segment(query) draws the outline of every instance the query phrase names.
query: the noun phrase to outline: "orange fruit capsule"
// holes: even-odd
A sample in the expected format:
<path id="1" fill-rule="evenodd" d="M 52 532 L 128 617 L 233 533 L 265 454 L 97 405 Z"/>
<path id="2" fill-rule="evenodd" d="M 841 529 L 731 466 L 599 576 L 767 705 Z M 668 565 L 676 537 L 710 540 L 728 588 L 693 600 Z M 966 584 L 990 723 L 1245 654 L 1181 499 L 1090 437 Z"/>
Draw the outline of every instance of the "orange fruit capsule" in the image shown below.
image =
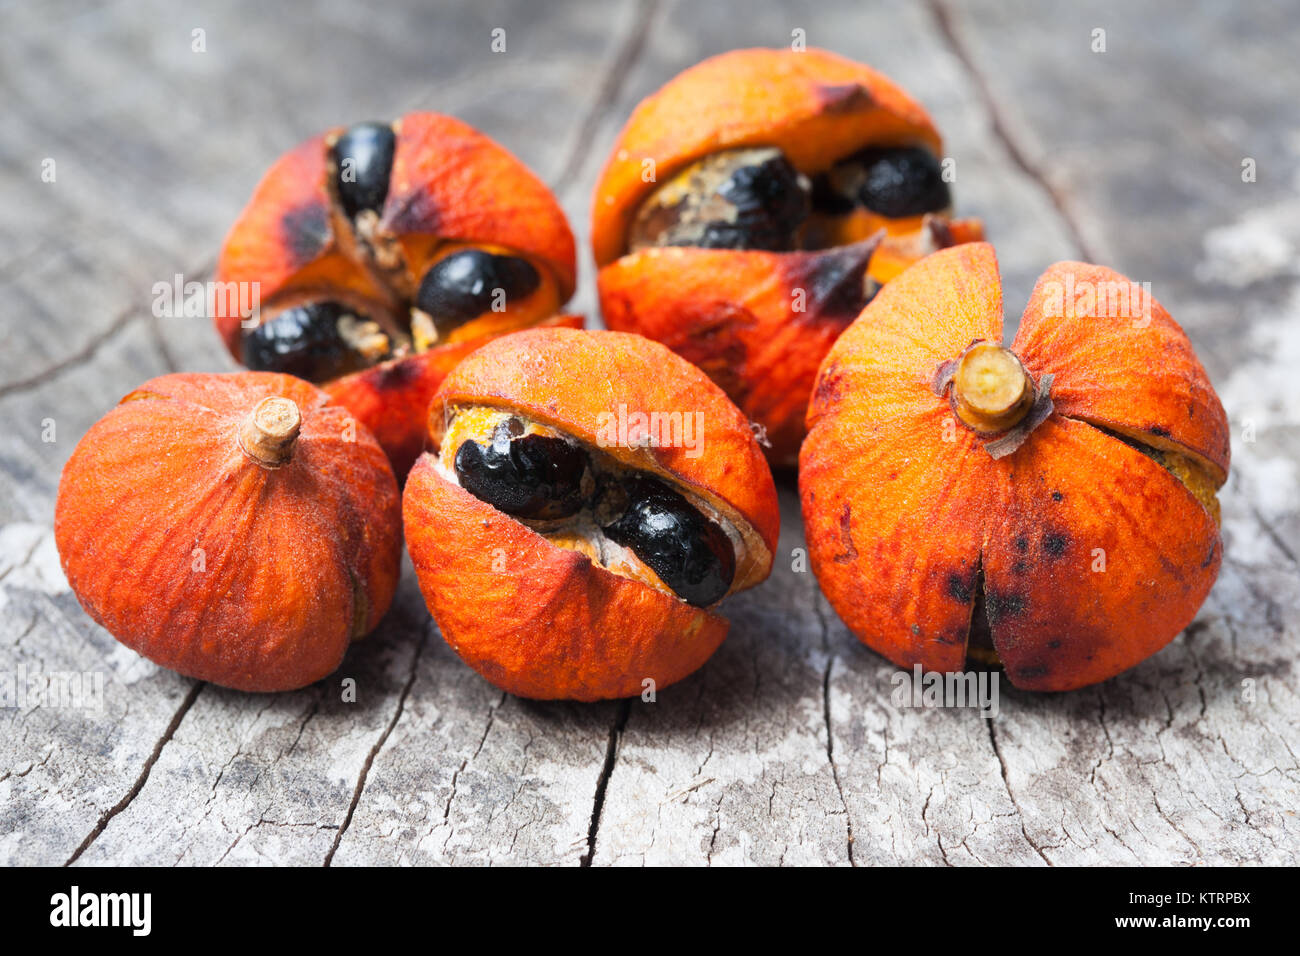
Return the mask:
<path id="1" fill-rule="evenodd" d="M 992 246 L 978 242 L 934 253 L 889 283 L 831 349 L 818 374 L 800 458 L 800 492 L 812 566 L 830 603 L 860 640 L 901 666 L 952 673 L 971 663 L 1001 665 L 1015 687 L 1066 691 L 1110 678 L 1154 654 L 1191 622 L 1217 576 L 1222 556 L 1216 491 L 1226 480 L 1229 463 L 1228 422 L 1223 408 L 1185 333 L 1144 287 L 1103 266 L 1058 262 L 1040 277 L 1011 346 L 1002 347 L 1002 289 Z"/>
<path id="2" fill-rule="evenodd" d="M 531 698 L 592 700 L 624 697 L 667 686 L 697 670 L 722 643 L 729 624 L 715 609 L 725 597 L 761 583 L 770 573 L 780 520 L 772 476 L 746 419 L 701 371 L 655 342 L 622 333 L 537 328 L 497 338 L 470 355 L 445 378 L 429 411 L 430 451 L 419 458 L 406 483 L 403 505 L 407 543 L 425 598 L 446 640 L 469 665 L 505 691 Z"/>
<path id="3" fill-rule="evenodd" d="M 593 196 L 592 236 L 601 305 L 607 327 L 653 337 L 705 370 L 752 420 L 764 427 L 773 464 L 794 465 L 803 433 L 808 396 L 821 358 L 878 287 L 915 260 L 938 248 L 983 237 L 978 220 L 953 220 L 939 136 L 926 112 L 891 80 L 870 68 L 821 50 L 748 49 L 721 54 L 686 70 L 636 108 L 614 146 Z"/>
<path id="4" fill-rule="evenodd" d="M 247 371 L 233 374 L 173 374 L 151 380 L 127 396 L 83 436 L 63 470 L 55 510 L 55 538 L 66 578 L 87 613 L 124 644 L 163 667 L 241 691 L 295 690 L 325 677 L 338 667 L 349 644 L 375 628 L 393 600 L 399 574 L 401 546 L 399 490 L 388 461 L 375 439 L 317 387 L 287 375 Z"/>
<path id="5" fill-rule="evenodd" d="M 323 387 L 375 434 L 402 478 L 423 447 L 427 406 L 441 379 L 455 363 L 492 336 L 542 323 L 581 327 L 580 317 L 559 314 L 575 285 L 575 242 L 559 205 L 543 183 L 502 147 L 456 118 L 419 111 L 390 124 L 365 123 L 330 130 L 287 153 L 271 167 L 227 237 L 217 268 L 218 294 L 212 306 L 218 331 L 235 358 L 251 368 L 295 374 Z"/>

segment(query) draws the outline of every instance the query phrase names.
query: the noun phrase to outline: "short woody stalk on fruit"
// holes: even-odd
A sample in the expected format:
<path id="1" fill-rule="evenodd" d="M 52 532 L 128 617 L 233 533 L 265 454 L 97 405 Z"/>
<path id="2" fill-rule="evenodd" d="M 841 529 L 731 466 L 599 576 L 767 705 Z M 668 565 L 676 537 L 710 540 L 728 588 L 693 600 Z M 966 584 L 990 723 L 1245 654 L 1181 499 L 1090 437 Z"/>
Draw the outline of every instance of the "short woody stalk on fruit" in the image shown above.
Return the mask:
<path id="1" fill-rule="evenodd" d="M 1016 355 L 1009 349 L 986 342 L 976 342 L 965 351 L 959 360 L 952 380 L 951 403 L 955 414 L 972 429 L 983 434 L 994 434 L 1006 431 L 1020 423 L 1033 405 L 1035 394 L 1033 380 Z"/>
<path id="2" fill-rule="evenodd" d="M 995 459 L 1003 458 L 1018 449 L 1032 432 L 1051 414 L 1053 407 L 1050 395 L 1053 374 L 1045 373 L 1036 383 L 1017 355 L 1010 349 L 982 340 L 975 340 L 958 357 L 942 363 L 935 371 L 932 387 L 936 395 L 947 396 L 955 418 L 984 439 L 984 449 Z"/>
<path id="3" fill-rule="evenodd" d="M 245 454 L 259 464 L 267 468 L 278 468 L 288 463 L 292 459 L 293 447 L 301 427 L 301 416 L 297 405 L 290 399 L 279 397 L 267 397 L 260 402 L 242 422 L 239 434 L 240 445 Z"/>

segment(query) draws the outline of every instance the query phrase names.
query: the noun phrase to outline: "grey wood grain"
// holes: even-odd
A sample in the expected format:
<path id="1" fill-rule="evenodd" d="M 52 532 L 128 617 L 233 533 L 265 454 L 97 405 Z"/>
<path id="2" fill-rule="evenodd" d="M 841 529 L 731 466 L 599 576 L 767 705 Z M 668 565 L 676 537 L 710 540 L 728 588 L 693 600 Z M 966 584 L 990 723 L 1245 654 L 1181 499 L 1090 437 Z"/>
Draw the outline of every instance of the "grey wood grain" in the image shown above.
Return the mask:
<path id="1" fill-rule="evenodd" d="M 528 863 L 541 864 L 1212 863 L 1297 862 L 1300 719 L 1294 668 L 1300 637 L 1300 419 L 1291 372 L 1300 357 L 1300 207 L 1294 177 L 1300 145 L 1294 59 L 1300 16 L 1294 4 L 1233 8 L 1114 4 L 834 2 L 698 4 L 667 1 L 322 5 L 309 17 L 264 4 L 52 3 L 7 10 L 0 59 L 11 132 L 0 144 L 0 286 L 5 294 L 0 391 L 0 674 L 100 673 L 103 708 L 0 708 L 0 863 Z M 458 662 L 428 618 L 408 565 L 393 612 L 328 681 L 291 695 L 250 696 L 196 683 L 154 667 L 120 646 L 82 614 L 59 571 L 49 526 L 60 467 L 85 428 L 142 379 L 171 370 L 233 368 L 205 319 L 151 317 L 152 285 L 176 274 L 206 279 L 225 231 L 267 164 L 284 149 L 328 124 L 428 107 L 455 113 L 499 139 L 553 184 L 585 245 L 591 184 L 621 124 L 636 101 L 700 57 L 741 45 L 786 45 L 797 28 L 809 41 L 875 64 L 909 88 L 934 114 L 956 163 L 958 208 L 984 219 L 1004 272 L 1009 327 L 1042 267 L 1059 258 L 1091 256 L 1145 282 L 1191 333 L 1233 419 L 1234 474 L 1223 494 L 1226 558 L 1219 582 L 1196 622 L 1166 650 L 1121 678 L 1069 695 L 1002 694 L 996 721 L 969 711 L 898 709 L 889 701 L 894 667 L 853 640 L 796 559 L 803 540 L 792 481 L 782 478 L 783 533 L 773 579 L 728 604 L 733 634 L 703 670 L 647 703 L 541 704 L 504 696 Z M 596 312 L 590 263 L 584 259 L 577 307 Z M 506 29 L 507 53 L 488 51 L 493 27 Z M 1241 182 L 1241 158 L 1257 160 L 1258 182 Z M 1091 52 L 1092 29 L 1106 29 L 1107 52 Z M 57 182 L 40 181 L 45 157 L 57 160 Z M 357 681 L 357 703 L 342 701 L 343 679 Z M 205 29 L 206 53 L 191 52 L 193 29 Z"/>

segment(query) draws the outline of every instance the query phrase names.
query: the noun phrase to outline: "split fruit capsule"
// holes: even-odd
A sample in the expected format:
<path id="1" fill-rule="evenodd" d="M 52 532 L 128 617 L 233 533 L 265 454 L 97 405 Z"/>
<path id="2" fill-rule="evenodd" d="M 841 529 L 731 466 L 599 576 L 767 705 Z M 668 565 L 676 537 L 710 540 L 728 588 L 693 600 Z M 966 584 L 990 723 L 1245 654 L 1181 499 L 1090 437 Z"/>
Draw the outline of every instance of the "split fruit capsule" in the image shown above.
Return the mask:
<path id="1" fill-rule="evenodd" d="M 723 641 L 729 624 L 715 610 L 724 598 L 763 582 L 770 572 L 779 523 L 776 493 L 769 467 L 746 419 L 702 372 L 657 343 L 631 334 L 536 328 L 495 339 L 466 358 L 443 382 L 429 411 L 431 451 L 421 456 L 409 475 L 403 502 L 408 548 L 426 600 L 446 640 L 469 665 L 502 689 L 527 698 L 592 700 L 624 697 L 665 687 L 698 669 Z"/>
<path id="2" fill-rule="evenodd" d="M 939 135 L 924 110 L 888 79 L 872 69 L 826 52 L 750 49 L 715 56 L 682 73 L 638 106 L 615 144 L 593 198 L 592 237 L 602 311 L 608 328 L 645 335 L 665 344 L 710 374 L 749 418 L 764 427 L 774 465 L 794 465 L 802 438 L 807 401 L 818 366 L 830 346 L 883 284 L 933 250 L 983 237 L 978 220 L 955 220 Z"/>
<path id="3" fill-rule="evenodd" d="M 215 324 L 234 357 L 250 369 L 288 373 L 315 382 L 346 406 L 380 440 L 401 479 L 422 449 L 427 405 L 445 373 L 469 352 L 493 336 L 535 325 L 582 326 L 579 317 L 558 314 L 575 285 L 575 243 L 562 211 L 545 185 L 501 146 L 454 118 L 433 113 L 410 113 L 391 124 L 364 122 L 317 136 L 282 157 L 265 176 L 225 242 L 217 272 L 220 294 L 214 303 Z"/>
<path id="4" fill-rule="evenodd" d="M 1224 410 L 1184 331 L 1144 287 L 1107 268 L 1076 262 L 1056 263 L 1039 279 L 1011 346 L 1002 346 L 1003 304 L 997 263 L 991 246 L 980 242 L 934 253 L 888 284 L 832 349 L 819 372 L 800 461 L 800 491 L 811 564 L 830 603 L 860 640 L 902 667 L 954 673 L 969 665 L 1002 667 L 1013 686 L 1035 690 L 1069 690 L 1108 679 L 1156 653 L 1192 621 L 1216 578 L 1222 557 L 1217 494 L 1229 468 L 1229 431 Z"/>

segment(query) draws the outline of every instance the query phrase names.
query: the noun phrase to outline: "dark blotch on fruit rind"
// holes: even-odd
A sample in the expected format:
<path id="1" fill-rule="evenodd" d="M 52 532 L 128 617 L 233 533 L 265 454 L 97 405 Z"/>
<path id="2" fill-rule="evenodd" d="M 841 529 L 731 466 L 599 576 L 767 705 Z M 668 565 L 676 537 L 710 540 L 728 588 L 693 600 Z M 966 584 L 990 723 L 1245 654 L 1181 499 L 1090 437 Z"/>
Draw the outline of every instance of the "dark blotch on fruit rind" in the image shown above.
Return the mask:
<path id="1" fill-rule="evenodd" d="M 377 390 L 399 390 L 414 380 L 419 377 L 418 359 L 414 357 L 408 357 L 397 361 L 386 363 L 375 370 L 373 384 Z"/>
<path id="2" fill-rule="evenodd" d="M 1026 602 L 1023 596 L 1012 594 L 1001 594 L 985 589 L 985 606 L 989 622 L 993 624 L 1002 618 L 1018 615 L 1025 610 Z"/>
<path id="3" fill-rule="evenodd" d="M 793 260 L 787 274 L 787 284 L 792 288 L 805 290 L 807 298 L 805 311 L 795 314 L 796 319 L 830 319 L 847 324 L 857 318 L 868 301 L 864 280 L 871 256 L 877 244 L 873 239 L 846 246 L 833 248 Z"/>
<path id="4" fill-rule="evenodd" d="M 1069 536 L 1063 533 L 1057 532 L 1045 532 L 1042 539 L 1042 545 L 1044 552 L 1053 557 L 1059 557 L 1063 555 L 1069 546 Z"/>
<path id="5" fill-rule="evenodd" d="M 864 111 L 874 106 L 875 100 L 868 88 L 857 82 L 847 84 L 817 84 L 814 88 L 814 93 L 823 111 L 833 115 Z"/>
<path id="6" fill-rule="evenodd" d="M 385 231 L 398 235 L 419 233 L 438 234 L 442 217 L 442 212 L 433 193 L 425 190 L 418 190 L 400 194 L 392 194 L 385 205 L 383 223 Z"/>
<path id="7" fill-rule="evenodd" d="M 282 240 L 291 257 L 291 268 L 300 268 L 316 259 L 328 248 L 331 238 L 327 208 L 323 202 L 314 201 L 287 210 L 281 215 L 280 226 Z"/>
<path id="8" fill-rule="evenodd" d="M 833 560 L 837 563 L 850 563 L 858 557 L 858 552 L 852 538 L 852 505 L 846 502 L 841 511 L 839 522 L 839 536 L 844 549 L 841 553 L 835 555 Z"/>
<path id="9" fill-rule="evenodd" d="M 832 405 L 838 403 L 843 396 L 842 385 L 842 372 L 838 363 L 832 362 L 819 377 L 815 391 L 815 401 L 822 405 Z"/>
<path id="10" fill-rule="evenodd" d="M 947 585 L 947 594 L 960 604 L 969 604 L 973 599 L 973 582 L 968 581 L 955 572 L 949 574 Z"/>

